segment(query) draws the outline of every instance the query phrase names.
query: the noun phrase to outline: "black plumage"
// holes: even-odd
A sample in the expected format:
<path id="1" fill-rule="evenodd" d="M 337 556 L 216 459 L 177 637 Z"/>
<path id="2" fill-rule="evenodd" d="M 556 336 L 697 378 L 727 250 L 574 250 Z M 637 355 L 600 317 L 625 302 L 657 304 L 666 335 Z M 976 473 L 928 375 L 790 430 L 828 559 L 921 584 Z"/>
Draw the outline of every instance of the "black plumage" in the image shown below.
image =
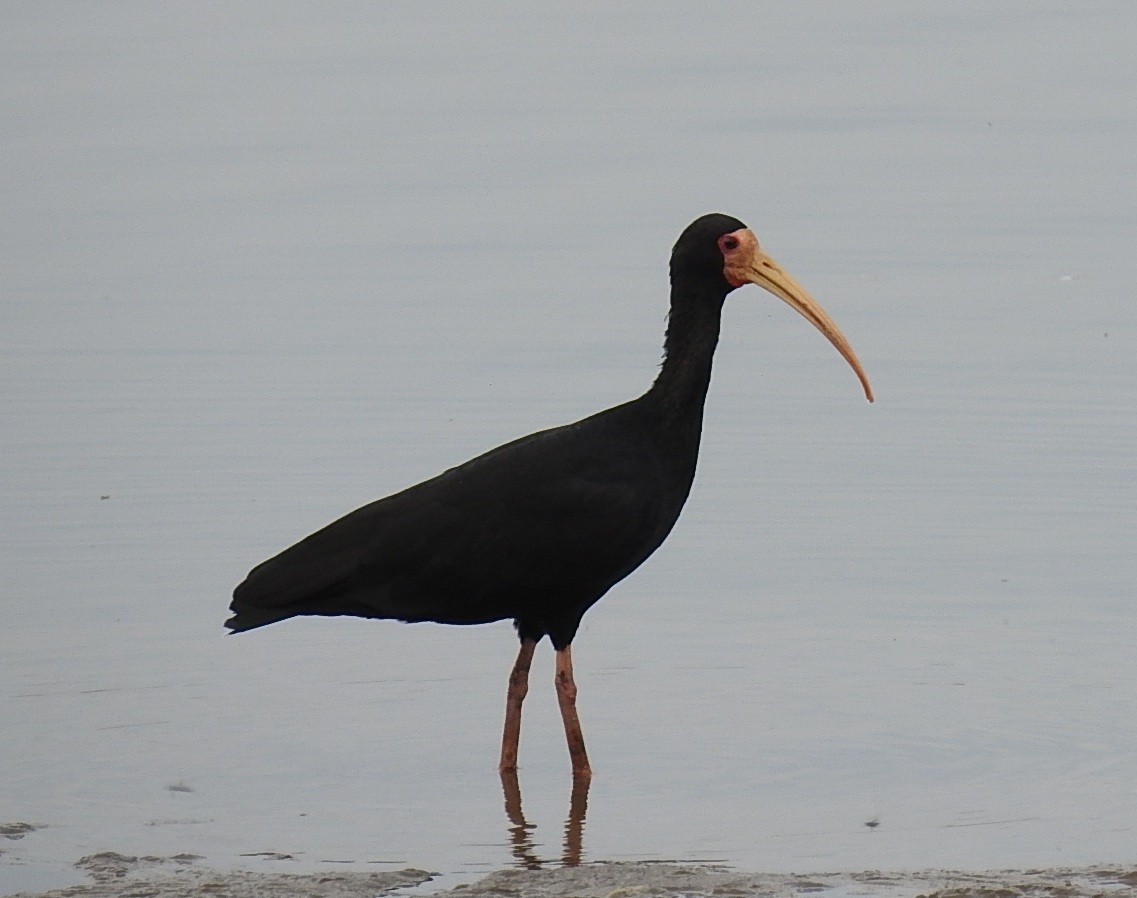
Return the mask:
<path id="1" fill-rule="evenodd" d="M 254 568 L 235 590 L 227 627 L 237 633 L 300 615 L 339 615 L 471 625 L 512 618 L 523 644 L 511 678 L 501 768 L 512 770 L 530 659 L 536 643 L 547 635 L 558 653 L 557 686 L 575 772 L 589 772 L 576 712 L 569 648 L 584 613 L 614 585 L 638 567 L 663 541 L 677 520 L 693 482 L 713 353 L 718 340 L 722 305 L 728 293 L 745 282 L 756 282 L 787 301 L 819 327 L 855 368 L 871 401 L 867 379 L 843 336 L 807 294 L 758 248 L 757 241 L 739 220 L 715 213 L 696 220 L 681 234 L 671 257 L 671 304 L 663 364 L 653 386 L 641 397 L 570 424 L 522 437 L 401 492 L 362 506 Z"/>

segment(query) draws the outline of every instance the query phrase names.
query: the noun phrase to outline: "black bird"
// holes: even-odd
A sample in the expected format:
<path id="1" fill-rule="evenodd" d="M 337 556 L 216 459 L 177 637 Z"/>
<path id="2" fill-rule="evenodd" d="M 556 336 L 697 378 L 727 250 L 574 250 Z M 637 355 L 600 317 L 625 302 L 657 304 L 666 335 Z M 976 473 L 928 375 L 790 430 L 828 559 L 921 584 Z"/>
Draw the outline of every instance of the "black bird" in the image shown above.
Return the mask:
<path id="1" fill-rule="evenodd" d="M 854 369 L 870 402 L 873 398 L 868 379 L 848 342 L 819 304 L 759 247 L 756 237 L 741 221 L 722 214 L 708 214 L 691 223 L 680 236 L 671 255 L 671 304 L 661 369 L 650 389 L 638 398 L 567 425 L 524 436 L 403 491 L 361 507 L 254 568 L 234 592 L 228 628 L 237 633 L 300 615 L 352 616 L 467 625 L 512 619 L 522 643 L 509 680 L 500 770 L 516 770 L 521 711 L 536 643 L 548 635 L 556 651 L 555 684 L 574 774 L 587 777 L 590 771 L 575 701 L 570 647 L 584 613 L 618 582 L 638 567 L 663 541 L 676 522 L 694 479 L 705 402 L 724 300 L 733 289 L 754 282 L 788 303 L 821 331 Z"/>

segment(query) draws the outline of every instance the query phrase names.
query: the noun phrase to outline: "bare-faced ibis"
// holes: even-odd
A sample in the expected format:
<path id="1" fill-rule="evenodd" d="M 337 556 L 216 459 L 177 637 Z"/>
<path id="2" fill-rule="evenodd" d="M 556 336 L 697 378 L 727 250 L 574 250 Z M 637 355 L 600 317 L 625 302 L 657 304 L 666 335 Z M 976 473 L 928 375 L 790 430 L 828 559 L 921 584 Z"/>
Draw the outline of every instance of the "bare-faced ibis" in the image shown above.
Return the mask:
<path id="1" fill-rule="evenodd" d="M 548 635 L 556 652 L 555 683 L 574 774 L 588 777 L 590 770 L 577 711 L 570 647 L 584 613 L 614 585 L 635 570 L 661 544 L 675 524 L 691 488 L 695 472 L 705 402 L 726 294 L 750 282 L 784 300 L 820 330 L 854 369 L 870 402 L 873 398 L 868 379 L 845 336 L 809 294 L 761 249 L 755 236 L 741 221 L 719 213 L 697 218 L 680 236 L 670 257 L 671 299 L 662 366 L 652 386 L 640 397 L 568 425 L 538 432 L 505 444 L 426 481 L 355 510 L 254 568 L 234 592 L 228 628 L 237 633 L 300 615 L 348 616 L 467 625 L 512 619 L 522 644 L 509 679 L 500 768 L 505 773 L 516 769 L 521 711 L 536 643 Z"/>

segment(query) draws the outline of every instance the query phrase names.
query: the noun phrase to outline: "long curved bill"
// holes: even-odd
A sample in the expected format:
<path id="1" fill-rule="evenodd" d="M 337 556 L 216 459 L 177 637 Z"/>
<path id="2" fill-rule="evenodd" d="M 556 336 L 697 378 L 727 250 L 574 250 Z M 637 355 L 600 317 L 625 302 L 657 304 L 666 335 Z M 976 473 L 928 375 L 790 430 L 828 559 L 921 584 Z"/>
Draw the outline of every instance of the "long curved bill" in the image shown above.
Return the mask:
<path id="1" fill-rule="evenodd" d="M 755 253 L 751 263 L 738 273 L 747 280 L 761 287 L 784 301 L 814 325 L 829 341 L 851 366 L 859 379 L 869 402 L 874 400 L 873 392 L 866 374 L 849 342 L 832 319 L 798 282 L 770 257 L 760 250 Z"/>

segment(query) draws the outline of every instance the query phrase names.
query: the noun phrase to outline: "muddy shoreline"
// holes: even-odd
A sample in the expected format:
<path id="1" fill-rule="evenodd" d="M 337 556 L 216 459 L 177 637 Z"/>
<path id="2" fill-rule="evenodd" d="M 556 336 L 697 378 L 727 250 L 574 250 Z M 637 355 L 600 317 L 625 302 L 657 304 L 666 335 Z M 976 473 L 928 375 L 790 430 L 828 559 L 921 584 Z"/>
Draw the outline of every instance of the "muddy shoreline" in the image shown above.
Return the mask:
<path id="1" fill-rule="evenodd" d="M 293 874 L 214 870 L 196 856 L 138 857 L 106 852 L 81 858 L 74 866 L 91 878 L 89 883 L 43 892 L 20 892 L 18 898 L 182 898 L 205 895 L 239 898 L 370 898 L 415 888 L 416 894 L 453 898 L 557 898 L 732 898 L 746 896 L 781 898 L 808 895 L 841 895 L 944 898 L 1017 898 L 1080 898 L 1084 896 L 1137 896 L 1137 864 L 1063 868 L 971 872 L 940 870 L 905 872 L 868 871 L 857 873 L 778 874 L 740 872 L 721 866 L 647 862 L 612 863 L 602 862 L 541 870 L 507 869 L 494 872 L 473 882 L 430 892 L 431 872 L 414 868 L 377 872 L 325 872 Z"/>

